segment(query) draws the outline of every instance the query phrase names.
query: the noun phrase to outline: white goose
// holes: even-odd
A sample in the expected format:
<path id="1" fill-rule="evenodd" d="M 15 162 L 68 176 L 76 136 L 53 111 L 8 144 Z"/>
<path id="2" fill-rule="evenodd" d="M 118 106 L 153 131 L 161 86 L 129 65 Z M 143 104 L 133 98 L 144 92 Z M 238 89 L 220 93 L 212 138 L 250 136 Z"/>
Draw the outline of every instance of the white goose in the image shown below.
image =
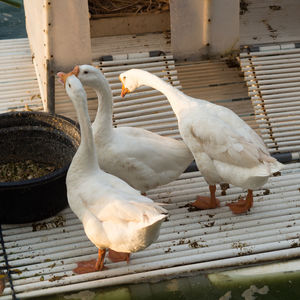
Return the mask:
<path id="1" fill-rule="evenodd" d="M 84 85 L 90 86 L 96 91 L 98 98 L 98 109 L 95 120 L 92 125 L 94 138 L 97 151 L 99 165 L 103 170 L 116 176 L 122 179 L 135 188 L 144 193 L 148 190 L 175 180 L 188 166 L 193 160 L 193 155 L 182 141 L 178 141 L 168 137 L 164 137 L 141 128 L 127 127 L 114 128 L 112 124 L 112 92 L 106 79 L 102 73 L 95 67 L 88 65 L 75 66 L 73 71 Z"/>
<path id="2" fill-rule="evenodd" d="M 267 182 L 268 178 L 274 173 L 283 168 L 283 165 L 269 155 L 268 150 L 259 136 L 241 119 L 231 110 L 221 106 L 216 105 L 207 101 L 190 97 L 185 94 L 151 73 L 143 70 L 132 69 L 121 74 L 119 78 L 123 84 L 121 95 L 124 97 L 126 93 L 131 92 L 142 85 L 149 86 L 160 91 L 167 97 L 178 120 L 179 131 L 185 143 L 189 148 L 193 154 L 198 168 L 201 172 L 209 186 L 210 192 L 210 197 L 204 197 L 198 196 L 194 205 L 203 209 L 214 208 L 220 205 L 215 196 L 216 184 L 227 183 L 249 190 L 246 199 L 241 199 L 235 203 L 228 204 L 234 213 L 240 213 L 245 212 L 251 208 L 253 204 L 253 195 L 252 190 L 260 187 Z"/>
<path id="3" fill-rule="evenodd" d="M 157 239 L 160 229 L 161 224 L 165 218 L 166 210 L 162 208 L 150 199 L 141 195 L 139 191 L 136 190 L 120 179 L 110 174 L 106 173 L 99 168 L 87 106 L 86 94 L 78 78 L 71 72 L 67 74 L 61 72 L 57 74 L 65 84 L 65 88 L 68 95 L 72 101 L 77 113 L 81 131 L 81 143 L 73 159 L 68 172 L 66 180 L 68 201 L 71 208 L 83 224 L 86 235 L 99 249 L 98 259 L 95 265 L 91 267 L 91 262 L 80 263 L 74 271 L 78 273 L 90 272 L 96 270 L 102 270 L 104 266 L 104 258 L 106 249 L 109 248 L 115 251 L 129 253 L 138 251 L 144 249 Z"/>

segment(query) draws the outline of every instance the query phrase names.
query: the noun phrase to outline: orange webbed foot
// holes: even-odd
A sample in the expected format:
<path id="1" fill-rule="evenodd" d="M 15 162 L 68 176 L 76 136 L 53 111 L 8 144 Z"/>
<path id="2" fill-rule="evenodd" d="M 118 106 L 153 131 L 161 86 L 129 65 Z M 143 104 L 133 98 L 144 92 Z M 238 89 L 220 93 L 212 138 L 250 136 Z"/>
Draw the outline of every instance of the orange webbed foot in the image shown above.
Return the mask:
<path id="1" fill-rule="evenodd" d="M 231 210 L 234 214 L 239 214 L 244 213 L 250 210 L 253 205 L 253 197 L 251 189 L 250 191 L 249 189 L 246 199 L 240 198 L 237 202 L 229 203 L 226 204 Z"/>
<path id="2" fill-rule="evenodd" d="M 77 274 L 81 274 L 99 271 L 105 270 L 108 268 L 104 266 L 104 261 L 106 250 L 107 249 L 98 249 L 98 256 L 97 260 L 93 259 L 92 260 L 79 262 L 77 264 L 77 268 L 76 268 L 72 271 Z"/>
<path id="3" fill-rule="evenodd" d="M 216 208 L 220 206 L 220 201 L 215 197 L 216 187 L 215 185 L 209 185 L 210 195 L 210 197 L 201 196 L 197 196 L 197 197 L 196 201 L 191 204 L 192 206 L 197 208 L 200 209 L 211 209 Z"/>
<path id="4" fill-rule="evenodd" d="M 98 262 L 94 259 L 86 261 L 78 262 L 77 263 L 77 267 L 74 269 L 73 270 L 74 273 L 79 274 L 83 274 L 93 272 L 99 271 L 96 269 L 96 262 Z M 102 270 L 106 270 L 108 268 L 103 266 L 103 267 L 100 271 Z"/>
<path id="5" fill-rule="evenodd" d="M 212 209 L 215 208 L 220 207 L 220 201 L 217 199 L 214 200 L 216 201 L 211 201 L 211 198 L 209 197 L 201 196 L 197 196 L 197 200 L 192 203 L 191 202 L 191 206 L 195 207 L 202 210 L 208 209 Z"/>
<path id="6" fill-rule="evenodd" d="M 130 253 L 118 252 L 115 251 L 111 249 L 109 249 L 109 251 L 108 255 L 109 259 L 113 262 L 117 262 L 126 261 L 128 264 L 130 260 Z"/>

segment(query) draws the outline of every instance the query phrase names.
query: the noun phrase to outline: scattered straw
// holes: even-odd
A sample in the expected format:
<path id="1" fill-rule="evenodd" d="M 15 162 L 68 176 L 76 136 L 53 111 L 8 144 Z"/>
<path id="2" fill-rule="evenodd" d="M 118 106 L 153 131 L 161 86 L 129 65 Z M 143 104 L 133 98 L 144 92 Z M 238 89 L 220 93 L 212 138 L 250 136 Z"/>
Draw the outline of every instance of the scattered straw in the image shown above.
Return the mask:
<path id="1" fill-rule="evenodd" d="M 156 13 L 169 10 L 169 0 L 88 0 L 89 6 L 89 10 L 92 18 L 112 16 L 121 15 L 135 14 Z"/>

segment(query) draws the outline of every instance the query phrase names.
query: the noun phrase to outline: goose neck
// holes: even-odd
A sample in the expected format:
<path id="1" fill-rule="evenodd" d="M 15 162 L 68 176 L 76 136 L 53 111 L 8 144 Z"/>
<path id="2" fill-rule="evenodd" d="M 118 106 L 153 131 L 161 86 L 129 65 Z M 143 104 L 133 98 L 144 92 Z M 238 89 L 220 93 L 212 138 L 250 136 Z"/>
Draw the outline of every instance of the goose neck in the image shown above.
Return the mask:
<path id="1" fill-rule="evenodd" d="M 99 80 L 99 85 L 98 85 L 94 88 L 96 92 L 98 100 L 98 107 L 95 119 L 92 126 L 93 126 L 93 130 L 94 134 L 99 135 L 99 134 L 103 135 L 105 134 L 109 136 L 111 132 L 113 127 L 112 126 L 112 96 L 110 88 L 106 80 L 104 81 Z"/>
<path id="2" fill-rule="evenodd" d="M 143 85 L 149 86 L 159 91 L 166 96 L 171 105 L 174 112 L 177 116 L 177 118 L 182 109 L 188 105 L 188 102 L 185 95 L 179 90 L 171 85 L 160 78 L 150 73 L 146 73 L 146 76 L 140 76 L 140 84 Z"/>
<path id="3" fill-rule="evenodd" d="M 98 160 L 97 160 L 95 148 L 90 120 L 86 101 L 79 101 L 75 106 L 79 123 L 80 124 L 81 140 L 79 147 L 73 159 L 72 164 L 77 165 L 81 171 L 86 171 L 86 170 L 90 171 L 98 169 Z"/>

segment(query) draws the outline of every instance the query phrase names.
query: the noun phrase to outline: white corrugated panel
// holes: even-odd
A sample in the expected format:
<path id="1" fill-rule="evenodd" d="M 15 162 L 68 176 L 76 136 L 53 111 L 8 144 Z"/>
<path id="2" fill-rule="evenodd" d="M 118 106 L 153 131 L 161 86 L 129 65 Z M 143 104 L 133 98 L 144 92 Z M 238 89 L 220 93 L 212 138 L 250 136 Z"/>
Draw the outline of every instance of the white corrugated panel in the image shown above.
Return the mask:
<path id="1" fill-rule="evenodd" d="M 97 249 L 85 236 L 81 223 L 68 208 L 54 218 L 34 224 L 12 225 L 2 225 L 2 231 L 14 289 L 18 298 L 38 296 L 61 292 L 108 286 L 124 283 L 139 282 L 157 277 L 162 278 L 183 273 L 227 266 L 233 266 L 300 256 L 299 232 L 300 228 L 300 194 L 299 190 L 300 174 L 300 163 L 289 165 L 279 176 L 271 178 L 261 190 L 255 191 L 254 206 L 249 213 L 241 215 L 233 215 L 225 204 L 245 194 L 238 188 L 232 187 L 226 191 L 226 195 L 221 195 L 221 190 L 216 191 L 222 207 L 213 210 L 191 211 L 186 205 L 194 200 L 197 194 L 208 194 L 207 185 L 198 172 L 184 174 L 176 181 L 148 192 L 148 196 L 155 201 L 166 203 L 170 214 L 169 220 L 163 223 L 158 241 L 143 251 L 132 254 L 130 263 L 111 263 L 106 259 L 106 265 L 109 269 L 105 271 L 79 275 L 74 274 L 72 270 L 77 266 L 76 262 L 97 258 Z M 0 299 L 11 299 L 11 289 L 8 282 Z M 0 257 L 0 267 L 5 267 L 4 256 Z"/>
<path id="2" fill-rule="evenodd" d="M 259 47 L 252 51 L 241 53 L 241 66 L 244 73 L 250 95 L 254 108 L 257 122 L 259 125 L 261 133 L 271 153 L 278 152 L 296 152 L 300 151 L 300 74 L 300 45 L 296 44 L 282 45 Z"/>
<path id="3" fill-rule="evenodd" d="M 32 60 L 28 39 L 12 39 L 8 40 L 0 40 L 0 113 L 12 111 L 43 110 L 42 101 L 40 97 L 40 93 Z"/>

